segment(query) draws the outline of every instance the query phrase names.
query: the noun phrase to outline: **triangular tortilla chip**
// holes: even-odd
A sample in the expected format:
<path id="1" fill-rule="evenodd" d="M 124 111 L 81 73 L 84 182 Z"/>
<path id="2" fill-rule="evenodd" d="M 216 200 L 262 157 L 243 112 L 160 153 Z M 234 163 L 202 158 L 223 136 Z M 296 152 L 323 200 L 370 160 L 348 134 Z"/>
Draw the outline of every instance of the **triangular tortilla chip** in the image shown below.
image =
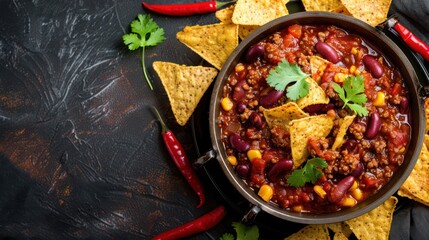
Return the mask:
<path id="1" fill-rule="evenodd" d="M 338 133 L 332 146 L 332 150 L 336 150 L 342 146 L 344 142 L 344 137 L 346 134 L 349 127 L 353 122 L 356 115 L 352 115 L 354 116 L 347 116 L 340 120 L 340 125 Z"/>
<path id="2" fill-rule="evenodd" d="M 314 80 L 319 83 L 321 78 L 322 77 L 327 66 L 327 65 L 331 63 L 327 60 L 316 55 L 314 55 L 310 57 L 310 65 L 311 75 Z"/>
<path id="3" fill-rule="evenodd" d="M 220 21 L 223 23 L 229 24 L 232 23 L 232 17 L 235 7 L 235 5 L 231 5 L 231 6 L 216 11 L 215 13 L 215 17 Z"/>
<path id="4" fill-rule="evenodd" d="M 398 195 L 410 198 L 421 203 L 429 206 L 429 162 L 429 152 L 425 143 L 423 145 L 421 152 L 414 168 L 409 176 L 404 183 L 400 188 L 398 192 Z"/>
<path id="5" fill-rule="evenodd" d="M 376 0 L 378 1 L 370 0 L 363 0 L 359 1 L 353 0 L 341 0 L 342 3 L 347 10 L 352 16 L 365 22 L 374 27 L 379 24 L 383 22 L 387 17 L 391 2 L 391 0 Z"/>
<path id="6" fill-rule="evenodd" d="M 328 11 L 341 7 L 342 5 L 340 0 L 302 0 L 302 2 L 306 11 Z"/>
<path id="7" fill-rule="evenodd" d="M 358 239 L 388 240 L 390 231 L 391 224 L 395 207 L 398 201 L 398 199 L 394 197 L 391 197 L 379 206 L 371 211 L 363 215 L 346 221 L 349 226 L 357 238 Z"/>
<path id="8" fill-rule="evenodd" d="M 310 85 L 308 94 L 304 97 L 297 100 L 296 102 L 298 106 L 302 109 L 303 109 L 307 106 L 317 104 L 325 104 L 329 103 L 330 100 L 323 89 L 311 78 L 307 78 L 306 80 Z"/>
<path id="9" fill-rule="evenodd" d="M 424 102 L 425 111 L 426 127 L 425 132 L 428 133 L 429 129 L 429 98 L 426 98 Z"/>
<path id="10" fill-rule="evenodd" d="M 177 39 L 195 52 L 208 62 L 218 69 L 220 69 L 229 56 L 238 45 L 238 27 L 234 24 L 215 24 L 199 26 L 200 25 L 192 26 L 187 26 L 181 31 L 176 34 Z"/>
<path id="11" fill-rule="evenodd" d="M 297 232 L 286 238 L 283 240 L 330 240 L 330 238 L 327 226 L 323 224 L 319 224 L 321 225 L 308 225 L 303 228 Z"/>
<path id="12" fill-rule="evenodd" d="M 263 113 L 269 127 L 272 128 L 275 126 L 280 127 L 286 130 L 287 131 L 289 131 L 289 123 L 293 120 L 302 118 L 310 116 L 309 115 L 303 111 L 293 102 L 289 102 L 281 106 L 269 109 L 263 109 Z"/>
<path id="13" fill-rule="evenodd" d="M 333 9 L 329 10 L 329 12 L 338 13 L 346 15 L 351 16 L 351 13 L 349 12 L 348 11 L 344 6 L 345 5 L 341 5 L 340 7 Z"/>
<path id="14" fill-rule="evenodd" d="M 232 22 L 239 25 L 257 25 L 261 26 L 268 22 L 280 17 L 288 14 L 288 11 L 286 7 L 286 3 L 290 0 L 238 0 L 236 4 L 234 12 L 232 18 Z"/>
<path id="15" fill-rule="evenodd" d="M 261 26 L 255 25 L 239 25 L 238 34 L 240 39 L 242 39 L 242 40 L 252 33 L 255 30 Z"/>
<path id="16" fill-rule="evenodd" d="M 205 92 L 216 76 L 218 72 L 215 68 L 199 66 L 188 66 L 167 62 L 161 62 L 157 61 L 153 63 L 153 67 L 160 79 L 167 93 L 171 106 L 172 110 L 177 121 L 180 125 L 184 126 L 192 114 Z"/>
<path id="17" fill-rule="evenodd" d="M 334 223 L 326 224 L 328 228 L 332 230 L 335 234 L 341 234 L 345 236 L 347 238 L 351 236 L 352 232 L 348 225 L 343 222 L 336 222 L 338 223 Z"/>
<path id="18" fill-rule="evenodd" d="M 292 159 L 294 163 L 294 166 L 299 167 L 302 163 L 306 161 L 307 157 L 309 156 L 309 152 L 307 148 L 308 142 L 309 137 L 313 137 L 317 138 L 322 137 L 326 137 L 330 132 L 334 124 L 334 122 L 332 118 L 325 114 L 292 120 L 290 123 L 290 134 L 292 154 Z"/>

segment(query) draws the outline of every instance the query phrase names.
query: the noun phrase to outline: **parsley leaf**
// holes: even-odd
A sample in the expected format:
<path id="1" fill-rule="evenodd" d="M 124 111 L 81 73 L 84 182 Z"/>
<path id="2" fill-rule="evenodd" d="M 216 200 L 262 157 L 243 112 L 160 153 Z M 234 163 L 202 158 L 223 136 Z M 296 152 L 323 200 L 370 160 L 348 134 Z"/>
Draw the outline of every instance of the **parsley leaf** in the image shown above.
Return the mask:
<path id="1" fill-rule="evenodd" d="M 236 232 L 237 237 L 235 239 L 232 234 L 228 233 L 224 233 L 219 240 L 258 240 L 259 238 L 259 230 L 257 226 L 258 225 L 248 226 L 240 222 L 233 222 L 232 225 Z"/>
<path id="2" fill-rule="evenodd" d="M 310 183 L 315 184 L 317 181 L 322 175 L 322 172 L 317 168 L 326 168 L 328 165 L 325 159 L 321 158 L 315 158 L 308 160 L 303 168 L 295 170 L 292 173 L 287 179 L 288 184 L 294 187 L 300 187 L 304 186 L 307 182 L 312 182 Z"/>
<path id="3" fill-rule="evenodd" d="M 338 83 L 333 82 L 333 87 L 343 101 L 344 103 L 343 108 L 347 106 L 359 116 L 368 116 L 368 110 L 363 105 L 367 102 L 367 98 L 364 92 L 364 80 L 362 76 L 358 75 L 359 76 L 350 76 L 346 78 L 342 88 Z"/>
<path id="4" fill-rule="evenodd" d="M 142 48 L 142 57 L 141 62 L 144 76 L 151 90 L 153 90 L 152 85 L 147 75 L 146 70 L 144 58 L 145 47 L 150 46 L 155 46 L 164 41 L 165 40 L 164 33 L 165 35 L 164 29 L 159 27 L 157 23 L 153 21 L 153 20 L 149 15 L 145 15 L 139 14 L 137 20 L 133 20 L 130 25 L 132 33 L 126 34 L 122 36 L 125 45 L 128 45 L 129 50 L 134 50 Z"/>
<path id="5" fill-rule="evenodd" d="M 270 70 L 269 74 L 266 79 L 268 84 L 272 87 L 279 91 L 284 91 L 287 85 L 294 83 L 285 90 L 287 91 L 286 95 L 289 99 L 294 100 L 300 99 L 308 94 L 310 85 L 305 79 L 309 76 L 303 72 L 297 64 L 289 64 L 289 62 L 283 59 L 275 68 Z"/>

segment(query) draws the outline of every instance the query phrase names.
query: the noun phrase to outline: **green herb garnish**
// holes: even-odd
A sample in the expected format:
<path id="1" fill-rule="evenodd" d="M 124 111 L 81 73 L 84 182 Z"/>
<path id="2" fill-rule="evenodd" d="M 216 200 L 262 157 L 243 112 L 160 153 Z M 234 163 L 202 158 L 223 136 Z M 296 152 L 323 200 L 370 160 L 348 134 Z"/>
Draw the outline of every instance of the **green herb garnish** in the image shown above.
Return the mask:
<path id="1" fill-rule="evenodd" d="M 135 50 L 141 47 L 142 49 L 142 55 L 141 62 L 144 76 L 151 90 L 153 90 L 152 85 L 147 75 L 146 70 L 145 63 L 144 59 L 145 47 L 150 46 L 155 46 L 164 41 L 165 40 L 164 33 L 164 29 L 159 27 L 153 20 L 149 15 L 145 15 L 139 14 L 137 20 L 133 20 L 130 25 L 131 27 L 131 33 L 123 35 L 122 38 L 125 44 L 128 45 L 129 50 Z"/>
<path id="2" fill-rule="evenodd" d="M 368 116 L 368 110 L 363 105 L 367 102 L 367 98 L 364 92 L 364 80 L 362 76 L 358 75 L 359 76 L 350 76 L 346 78 L 342 88 L 338 83 L 333 82 L 333 87 L 343 101 L 344 103 L 343 108 L 347 106 L 347 107 L 360 116 Z"/>
<path id="3" fill-rule="evenodd" d="M 225 233 L 221 236 L 219 240 L 258 240 L 259 238 L 259 230 L 257 226 L 256 225 L 250 226 L 248 226 L 240 222 L 233 222 L 232 225 L 236 232 L 236 238 L 234 238 L 234 235 L 230 233 Z"/>
<path id="4" fill-rule="evenodd" d="M 325 159 L 321 158 L 314 158 L 309 160 L 308 160 L 303 168 L 295 170 L 292 173 L 287 179 L 287 183 L 290 185 L 294 187 L 301 187 L 305 185 L 306 183 L 310 182 L 314 185 L 321 176 L 322 176 L 322 172 L 318 169 L 321 168 L 326 168 L 328 165 Z"/>
<path id="5" fill-rule="evenodd" d="M 286 95 L 289 99 L 294 100 L 300 99 L 308 94 L 310 85 L 305 79 L 309 76 L 303 72 L 300 67 L 296 64 L 291 64 L 287 61 L 283 59 L 275 68 L 270 70 L 269 74 L 266 79 L 268 84 L 272 87 L 279 91 L 285 91 L 286 86 L 288 86 Z"/>

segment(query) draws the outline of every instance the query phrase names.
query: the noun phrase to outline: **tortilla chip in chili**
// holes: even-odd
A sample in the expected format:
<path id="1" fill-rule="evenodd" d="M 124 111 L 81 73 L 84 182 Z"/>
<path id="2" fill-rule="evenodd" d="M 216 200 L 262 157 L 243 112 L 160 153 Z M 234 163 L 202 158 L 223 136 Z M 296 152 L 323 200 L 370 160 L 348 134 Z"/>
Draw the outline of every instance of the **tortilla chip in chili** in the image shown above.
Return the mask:
<path id="1" fill-rule="evenodd" d="M 429 206 L 429 162 L 429 152 L 426 144 L 424 143 L 421 151 L 414 168 L 409 176 L 404 183 L 400 188 L 398 192 L 398 195 L 412 199 L 421 203 Z M 425 142 L 429 141 L 425 135 Z"/>
<path id="2" fill-rule="evenodd" d="M 290 0 L 238 0 L 235 6 L 235 9 L 232 16 L 232 22 L 239 25 L 257 25 L 261 26 L 268 22 L 280 17 L 288 14 L 288 11 L 286 7 L 286 3 Z"/>
<path id="3" fill-rule="evenodd" d="M 309 138 L 312 137 L 316 138 L 325 137 L 329 134 L 334 124 L 334 120 L 326 114 L 322 114 L 293 120 L 290 123 L 290 135 L 291 145 L 292 159 L 294 163 L 294 166 L 298 167 L 307 160 L 308 155 L 309 157 L 309 152 L 307 148 Z"/>
<path id="4" fill-rule="evenodd" d="M 340 126 L 336 137 L 334 142 L 332 146 L 332 150 L 334 150 L 334 151 L 341 147 L 345 140 L 344 141 L 344 136 L 345 136 L 349 127 L 353 122 L 356 116 L 357 115 L 352 115 L 354 116 L 347 116 L 340 120 Z"/>
<path id="5" fill-rule="evenodd" d="M 319 83 L 323 75 L 325 70 L 330 62 L 327 60 L 323 58 L 316 55 L 314 55 L 310 57 L 310 67 L 311 75 L 314 80 Z"/>
<path id="6" fill-rule="evenodd" d="M 231 54 L 238 44 L 238 32 L 237 25 L 233 24 L 227 24 L 219 23 L 219 24 L 187 26 L 181 31 L 176 34 L 177 39 L 195 52 L 208 62 L 218 69 L 220 69 L 229 56 Z"/>
<path id="7" fill-rule="evenodd" d="M 354 17 L 363 21 L 374 27 L 379 24 L 383 22 L 387 17 L 390 6 L 392 0 L 376 0 L 378 1 L 370 0 L 363 0 L 359 1 L 353 0 L 341 0 L 341 2 L 349 13 Z"/>
<path id="8" fill-rule="evenodd" d="M 379 206 L 378 207 L 363 215 L 346 221 L 350 228 L 358 239 L 374 239 L 381 240 L 383 239 L 388 240 L 393 216 L 393 213 L 398 200 L 397 198 L 392 196 Z"/>
<path id="9" fill-rule="evenodd" d="M 154 69 L 158 75 L 167 93 L 173 113 L 177 121 L 181 126 L 185 125 L 195 109 L 198 103 L 218 73 L 217 69 L 211 67 L 178 65 L 174 63 L 156 61 L 152 64 Z"/>
<path id="10" fill-rule="evenodd" d="M 316 240 L 314 239 L 321 240 L 330 240 L 330 238 L 327 226 L 323 224 L 319 224 L 321 225 L 307 225 L 297 232 L 286 238 L 283 240 Z"/>
<path id="11" fill-rule="evenodd" d="M 302 2 L 306 11 L 330 11 L 334 9 L 336 9 L 342 6 L 342 4 L 340 0 L 302 0 Z"/>
<path id="12" fill-rule="evenodd" d="M 329 103 L 330 100 L 323 89 L 319 86 L 317 82 L 316 82 L 311 78 L 307 78 L 306 80 L 309 84 L 310 85 L 308 94 L 302 98 L 296 100 L 297 105 L 302 109 L 310 105 L 319 104 L 325 104 Z"/>
<path id="13" fill-rule="evenodd" d="M 289 131 L 289 123 L 293 120 L 302 118 L 310 116 L 309 115 L 300 109 L 297 104 L 293 102 L 289 102 L 281 106 L 269 109 L 263 109 L 263 113 L 266 121 L 270 128 L 272 128 L 275 126 L 280 127 L 286 130 L 287 131 Z"/>

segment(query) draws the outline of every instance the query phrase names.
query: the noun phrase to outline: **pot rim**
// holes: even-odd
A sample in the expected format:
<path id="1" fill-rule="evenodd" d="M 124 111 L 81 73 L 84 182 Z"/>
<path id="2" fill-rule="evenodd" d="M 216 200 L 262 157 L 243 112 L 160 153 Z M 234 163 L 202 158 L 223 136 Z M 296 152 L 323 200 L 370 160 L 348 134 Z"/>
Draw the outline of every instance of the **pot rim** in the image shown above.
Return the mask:
<path id="1" fill-rule="evenodd" d="M 250 203 L 259 207 L 265 212 L 276 217 L 289 221 L 306 224 L 320 224 L 344 221 L 361 215 L 377 207 L 395 193 L 403 183 L 411 172 L 418 158 L 423 142 L 425 122 L 422 100 L 419 94 L 421 86 L 413 66 L 400 48 L 389 38 L 380 31 L 355 18 L 340 14 L 324 12 L 303 12 L 287 15 L 272 21 L 257 29 L 253 32 L 240 43 L 225 62 L 216 79 L 212 93 L 210 102 L 209 119 L 210 135 L 213 147 L 217 154 L 217 159 L 224 173 L 230 182 Z M 362 202 L 351 208 L 331 213 L 318 214 L 304 213 L 298 213 L 283 209 L 271 202 L 265 202 L 237 175 L 228 161 L 220 134 L 220 129 L 217 123 L 217 119 L 220 111 L 220 99 L 222 95 L 222 88 L 227 80 L 230 73 L 248 47 L 260 41 L 267 36 L 294 23 L 314 25 L 334 25 L 343 29 L 350 33 L 356 34 L 372 45 L 378 50 L 383 49 L 382 53 L 389 62 L 393 62 L 399 69 L 409 89 L 411 112 L 411 137 L 404 162 L 387 184 L 386 184 L 375 194 Z"/>

